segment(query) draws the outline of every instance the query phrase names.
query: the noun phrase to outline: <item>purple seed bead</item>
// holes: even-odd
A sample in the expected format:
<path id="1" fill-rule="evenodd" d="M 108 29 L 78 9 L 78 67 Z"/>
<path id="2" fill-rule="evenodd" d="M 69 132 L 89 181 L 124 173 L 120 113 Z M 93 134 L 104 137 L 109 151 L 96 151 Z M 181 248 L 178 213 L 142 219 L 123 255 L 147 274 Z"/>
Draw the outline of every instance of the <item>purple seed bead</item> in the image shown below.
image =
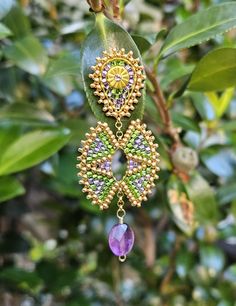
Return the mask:
<path id="1" fill-rule="evenodd" d="M 128 254 L 131 250 L 133 246 L 134 242 L 134 233 L 132 229 L 125 223 L 121 224 L 117 224 L 113 226 L 109 234 L 109 246 L 114 255 L 119 256 L 124 256 Z"/>

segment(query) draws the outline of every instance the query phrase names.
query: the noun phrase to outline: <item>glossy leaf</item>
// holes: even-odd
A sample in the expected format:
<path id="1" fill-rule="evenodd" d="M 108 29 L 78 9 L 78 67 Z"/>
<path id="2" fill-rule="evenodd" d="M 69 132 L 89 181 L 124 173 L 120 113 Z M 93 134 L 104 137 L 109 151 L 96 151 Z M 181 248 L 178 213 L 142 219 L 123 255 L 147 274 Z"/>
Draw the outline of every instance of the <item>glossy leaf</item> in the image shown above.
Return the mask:
<path id="1" fill-rule="evenodd" d="M 198 132 L 201 130 L 194 120 L 188 117 L 183 115 L 183 114 L 175 112 L 173 112 L 172 115 L 172 119 L 176 127 L 180 127 L 188 131 L 188 130 L 192 130 Z"/>
<path id="2" fill-rule="evenodd" d="M 46 159 L 57 151 L 66 144 L 70 137 L 70 131 L 67 129 L 50 129 L 46 130 L 38 130 L 26 133 L 21 136 L 8 145 L 7 149 L 0 155 L 0 175 L 4 175 L 17 172 L 30 167 L 39 163 Z"/>
<path id="3" fill-rule="evenodd" d="M 219 96 L 214 92 L 205 93 L 207 94 L 205 95 L 209 98 L 208 99 L 213 107 L 217 118 L 220 118 L 224 113 L 227 109 L 233 97 L 235 91 L 234 88 L 228 88 L 223 92 L 221 96 Z"/>
<path id="4" fill-rule="evenodd" d="M 192 74 L 188 87 L 190 90 L 207 92 L 208 91 L 217 91 L 236 86 L 236 49 L 232 48 L 220 48 L 222 49 L 217 49 L 210 52 L 204 57 L 200 61 L 197 65 Z"/>
<path id="5" fill-rule="evenodd" d="M 31 29 L 28 18 L 25 15 L 21 7 L 17 5 L 14 5 L 11 9 L 10 11 L 4 19 L 4 23 L 11 31 L 16 38 L 22 38 L 30 34 L 31 30 Z M 1 0 L 0 3 L 9 1 L 9 3 L 13 0 Z"/>
<path id="6" fill-rule="evenodd" d="M 13 178 L 15 177 L 5 176 L 7 177 L 0 177 L 0 202 L 6 201 L 10 199 L 21 195 L 24 194 L 25 190 L 24 188 L 17 179 Z"/>
<path id="7" fill-rule="evenodd" d="M 192 99 L 194 106 L 199 114 L 203 120 L 211 120 L 215 119 L 215 115 L 213 107 L 203 93 L 192 92 L 191 91 L 190 96 Z"/>
<path id="8" fill-rule="evenodd" d="M 148 50 L 152 45 L 152 42 L 147 39 L 147 38 L 140 35 L 132 35 L 132 38 L 137 46 L 141 54 Z"/>
<path id="9" fill-rule="evenodd" d="M 1 0 L 0 3 L 0 19 L 1 19 L 9 12 L 15 1 L 13 0 Z"/>
<path id="10" fill-rule="evenodd" d="M 55 59 L 51 59 L 49 62 L 47 70 L 44 76 L 45 78 L 49 78 L 56 77 L 64 75 L 70 75 L 79 76 L 80 74 L 80 68 L 79 57 L 77 54 L 73 54 L 65 53 L 66 54 L 62 54 L 59 58 Z"/>
<path id="11" fill-rule="evenodd" d="M 48 59 L 46 53 L 44 49 L 38 40 L 38 39 L 33 36 L 28 36 L 24 38 L 19 40 L 18 40 L 10 46 L 5 48 L 4 51 L 5 56 L 15 64 L 22 69 L 32 74 L 38 75 L 43 74 L 46 70 Z"/>
<path id="12" fill-rule="evenodd" d="M 31 290 L 40 285 L 41 281 L 41 280 L 37 274 L 37 273 L 24 270 L 20 268 L 14 267 L 10 267 L 3 269 L 0 273 L 0 279 L 7 283 L 7 282 L 11 282 L 15 284 L 18 288 L 25 289 L 29 289 Z"/>
<path id="13" fill-rule="evenodd" d="M 73 80 L 72 82 L 71 76 L 67 75 L 62 75 L 56 76 L 57 75 L 50 77 L 45 76 L 41 77 L 41 79 L 42 83 L 52 91 L 59 95 L 64 97 L 69 95 L 72 91 L 74 87 L 73 84 Z"/>
<path id="14" fill-rule="evenodd" d="M 16 139 L 20 137 L 22 131 L 20 126 L 10 125 L 2 125 L 4 126 L 0 126 L 0 146 L 1 150 L 0 151 L 0 155 L 2 155 L 11 143 L 15 141 Z"/>
<path id="15" fill-rule="evenodd" d="M 0 39 L 2 39 L 11 35 L 12 34 L 11 32 L 4 24 L 0 23 Z"/>
<path id="16" fill-rule="evenodd" d="M 191 253 L 186 251 L 182 251 L 182 252 L 177 254 L 176 263 L 176 271 L 179 277 L 183 279 L 186 278 L 190 270 L 193 268 L 194 264 L 194 257 Z"/>
<path id="17" fill-rule="evenodd" d="M 225 204 L 229 203 L 234 200 L 236 200 L 236 183 L 230 183 L 226 185 L 221 187 L 217 190 L 217 197 L 219 201 L 220 204 Z"/>
<path id="18" fill-rule="evenodd" d="M 90 67 L 96 64 L 96 57 L 101 56 L 102 51 L 107 50 L 111 48 L 116 48 L 118 49 L 125 48 L 127 52 L 132 50 L 135 58 L 139 57 L 141 60 L 140 54 L 134 42 L 131 37 L 122 27 L 106 18 L 102 14 L 97 14 L 97 18 L 96 23 L 94 28 L 85 40 L 81 57 L 82 72 L 82 76 L 87 97 L 91 108 L 98 120 L 104 121 L 108 123 L 111 127 L 114 127 L 115 122 L 114 118 L 110 118 L 105 115 L 100 104 L 98 104 L 98 98 L 93 94 L 94 90 L 90 88 L 91 80 L 89 77 L 89 75 L 92 71 Z M 130 121 L 139 118 L 143 117 L 144 105 L 144 98 L 145 89 L 144 89 L 138 103 L 135 108 L 136 109 L 132 111 L 130 119 L 123 119 L 123 127 L 125 131 Z"/>
<path id="19" fill-rule="evenodd" d="M 222 33 L 235 27 L 236 25 L 236 18 L 235 14 L 236 8 L 236 2 L 227 2 L 222 4 L 210 7 L 210 8 L 201 11 L 192 16 L 182 23 L 176 26 L 171 30 L 163 44 L 160 54 L 160 56 L 167 56 L 171 54 L 184 48 L 187 48 L 201 43 L 213 37 L 218 34 Z"/>
<path id="20" fill-rule="evenodd" d="M 210 148 L 201 152 L 201 159 L 207 168 L 216 175 L 222 177 L 229 177 L 233 176 L 235 172 L 236 164 L 235 158 L 232 153 L 231 151 L 225 150 L 221 150 L 220 152 L 219 148 Z"/>
<path id="21" fill-rule="evenodd" d="M 1 124 L 8 122 L 12 124 L 20 124 L 18 123 L 25 125 L 49 125 L 55 123 L 55 120 L 53 116 L 48 112 L 44 110 L 41 110 L 37 108 L 32 104 L 28 103 L 12 103 L 14 104 L 5 105 L 4 107 L 0 108 L 0 118 Z"/>
<path id="22" fill-rule="evenodd" d="M 57 265 L 56 262 L 52 262 L 44 260 L 38 263 L 36 268 L 36 272 L 45 283 L 50 290 L 55 293 L 56 292 L 60 292 L 64 287 L 69 286 L 72 284 L 76 277 L 76 270 L 72 268 L 69 268 L 65 269 Z"/>
<path id="23" fill-rule="evenodd" d="M 196 211 L 198 220 L 203 223 L 212 222 L 216 222 L 214 221 L 218 220 L 218 215 L 217 204 L 215 199 L 215 195 L 213 190 L 208 183 L 201 175 L 196 172 L 191 176 L 190 181 L 186 184 L 185 185 L 187 193 L 189 197 L 192 201 L 194 204 Z"/>

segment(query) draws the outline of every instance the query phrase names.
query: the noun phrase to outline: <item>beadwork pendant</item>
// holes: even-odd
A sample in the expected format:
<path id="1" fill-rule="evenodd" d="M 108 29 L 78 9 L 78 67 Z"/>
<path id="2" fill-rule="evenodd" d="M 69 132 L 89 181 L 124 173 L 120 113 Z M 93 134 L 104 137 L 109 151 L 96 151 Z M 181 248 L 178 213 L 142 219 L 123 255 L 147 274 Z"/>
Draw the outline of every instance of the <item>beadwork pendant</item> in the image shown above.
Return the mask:
<path id="1" fill-rule="evenodd" d="M 97 65 L 91 67 L 94 71 L 94 73 L 88 76 L 94 80 L 90 87 L 95 89 L 94 95 L 100 96 L 98 102 L 104 104 L 103 110 L 107 116 L 112 116 L 116 118 L 120 118 L 126 116 L 130 117 L 130 113 L 134 108 L 134 104 L 138 103 L 138 99 L 141 95 L 140 89 L 144 87 L 143 81 L 146 77 L 143 73 L 143 66 L 139 65 L 139 59 L 134 59 L 132 50 L 126 55 L 124 48 L 117 52 L 114 48 L 110 53 L 105 51 L 103 53 L 103 58 L 97 58 Z"/>
<path id="2" fill-rule="evenodd" d="M 127 55 L 124 49 L 119 50 L 113 49 L 110 52 L 104 51 L 102 58 L 97 58 L 97 62 L 95 66 L 91 67 L 94 73 L 89 75 L 93 80 L 91 87 L 95 89 L 94 95 L 100 96 L 98 102 L 103 104 L 103 110 L 107 116 L 113 116 L 116 120 L 116 134 L 114 135 L 107 123 L 99 122 L 96 127 L 90 129 L 90 133 L 86 134 L 87 139 L 82 142 L 82 146 L 79 150 L 81 154 L 78 158 L 79 162 L 77 166 L 79 169 L 80 183 L 84 185 L 83 192 L 87 193 L 87 198 L 91 200 L 93 205 L 99 205 L 100 209 L 107 209 L 116 193 L 118 198 L 118 205 L 117 216 L 120 222 L 112 227 L 109 236 L 109 246 L 114 255 L 118 256 L 120 261 L 124 261 L 127 255 L 132 249 L 134 242 L 134 233 L 130 226 L 123 222 L 126 214 L 124 207 L 124 196 L 128 199 L 132 206 L 141 206 L 142 201 L 146 201 L 154 186 L 154 180 L 158 178 L 157 172 L 159 171 L 159 154 L 156 150 L 158 145 L 154 143 L 154 137 L 151 132 L 146 129 L 146 125 L 141 123 L 139 119 L 131 122 L 125 133 L 122 132 L 122 118 L 130 116 L 135 104 L 141 95 L 140 91 L 144 86 L 143 82 L 145 78 L 143 67 L 139 63 L 139 59 L 134 59 L 131 50 Z M 111 167 L 113 157 L 117 150 L 122 150 L 126 156 L 127 162 L 127 169 L 123 177 L 119 181 L 115 177 Z"/>

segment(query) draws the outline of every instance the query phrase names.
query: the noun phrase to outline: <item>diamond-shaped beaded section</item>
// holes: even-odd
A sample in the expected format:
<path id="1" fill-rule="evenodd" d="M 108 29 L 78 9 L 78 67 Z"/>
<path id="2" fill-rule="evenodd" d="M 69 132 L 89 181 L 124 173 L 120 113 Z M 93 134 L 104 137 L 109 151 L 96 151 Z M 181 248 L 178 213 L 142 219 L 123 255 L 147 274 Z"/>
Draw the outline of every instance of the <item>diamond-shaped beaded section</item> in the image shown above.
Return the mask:
<path id="1" fill-rule="evenodd" d="M 91 134 L 86 134 L 87 140 L 82 142 L 83 147 L 78 150 L 82 153 L 78 158 L 81 162 L 77 165 L 80 170 L 79 176 L 81 177 L 80 183 L 84 185 L 83 191 L 88 193 L 87 198 L 91 199 L 93 204 L 98 204 L 101 209 L 106 209 L 111 201 L 118 187 L 118 183 L 114 177 L 111 169 L 112 157 L 119 146 L 117 141 L 106 123 L 99 122 L 96 128 L 90 128 Z"/>
<path id="2" fill-rule="evenodd" d="M 108 207 L 113 197 L 118 189 L 122 189 L 133 206 L 140 206 L 142 201 L 147 199 L 147 195 L 151 192 L 154 185 L 154 180 L 158 178 L 157 173 L 159 169 L 157 164 L 159 155 L 156 151 L 158 145 L 153 143 L 154 139 L 151 132 L 146 130 L 146 125 L 141 123 L 139 119 L 131 122 L 130 126 L 121 140 L 117 140 L 106 123 L 99 122 L 96 128 L 91 128 L 91 134 L 86 134 L 87 140 L 82 143 L 83 147 L 80 149 L 81 155 L 78 157 L 80 161 L 78 165 L 80 172 L 81 182 L 84 186 L 83 191 L 88 193 L 88 198 L 92 199 L 92 204 L 98 204 L 102 210 Z M 118 181 L 114 176 L 111 168 L 112 158 L 115 153 L 119 149 L 123 150 L 126 155 L 127 161 L 127 169 L 123 178 Z"/>
<path id="3" fill-rule="evenodd" d="M 124 49 L 119 50 L 113 49 L 110 52 L 104 51 L 102 58 L 97 58 L 97 65 L 91 67 L 94 73 L 88 76 L 94 80 L 90 87 L 95 89 L 94 94 L 100 97 L 98 103 L 104 104 L 103 109 L 107 116 L 111 116 L 118 118 L 131 115 L 130 113 L 134 108 L 133 104 L 138 102 L 138 98 L 142 95 L 140 91 L 144 86 L 143 82 L 145 78 L 143 66 L 139 65 L 139 58 L 135 59 L 134 60 L 132 50 L 126 54 Z"/>
<path id="4" fill-rule="evenodd" d="M 123 138 L 121 144 L 127 157 L 128 168 L 126 174 L 121 183 L 122 187 L 130 202 L 134 206 L 140 206 L 142 201 L 147 201 L 147 195 L 152 192 L 152 189 L 155 185 L 154 180 L 158 178 L 157 172 L 159 171 L 158 162 L 159 164 L 159 154 L 156 150 L 158 145 L 153 143 L 155 139 L 151 132 L 146 130 L 146 124 L 141 124 L 140 120 L 135 120 L 137 121 L 132 121 Z"/>

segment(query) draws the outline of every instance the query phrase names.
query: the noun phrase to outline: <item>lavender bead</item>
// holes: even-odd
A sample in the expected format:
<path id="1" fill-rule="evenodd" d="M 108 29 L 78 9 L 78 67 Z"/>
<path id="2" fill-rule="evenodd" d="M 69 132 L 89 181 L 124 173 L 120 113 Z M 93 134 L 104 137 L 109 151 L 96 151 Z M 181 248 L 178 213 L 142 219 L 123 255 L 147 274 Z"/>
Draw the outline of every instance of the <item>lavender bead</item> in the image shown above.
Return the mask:
<path id="1" fill-rule="evenodd" d="M 124 256 L 128 254 L 131 250 L 133 246 L 134 242 L 134 233 L 132 229 L 125 223 L 123 224 L 117 224 L 113 226 L 109 234 L 109 246 L 114 255 L 119 256 Z"/>

